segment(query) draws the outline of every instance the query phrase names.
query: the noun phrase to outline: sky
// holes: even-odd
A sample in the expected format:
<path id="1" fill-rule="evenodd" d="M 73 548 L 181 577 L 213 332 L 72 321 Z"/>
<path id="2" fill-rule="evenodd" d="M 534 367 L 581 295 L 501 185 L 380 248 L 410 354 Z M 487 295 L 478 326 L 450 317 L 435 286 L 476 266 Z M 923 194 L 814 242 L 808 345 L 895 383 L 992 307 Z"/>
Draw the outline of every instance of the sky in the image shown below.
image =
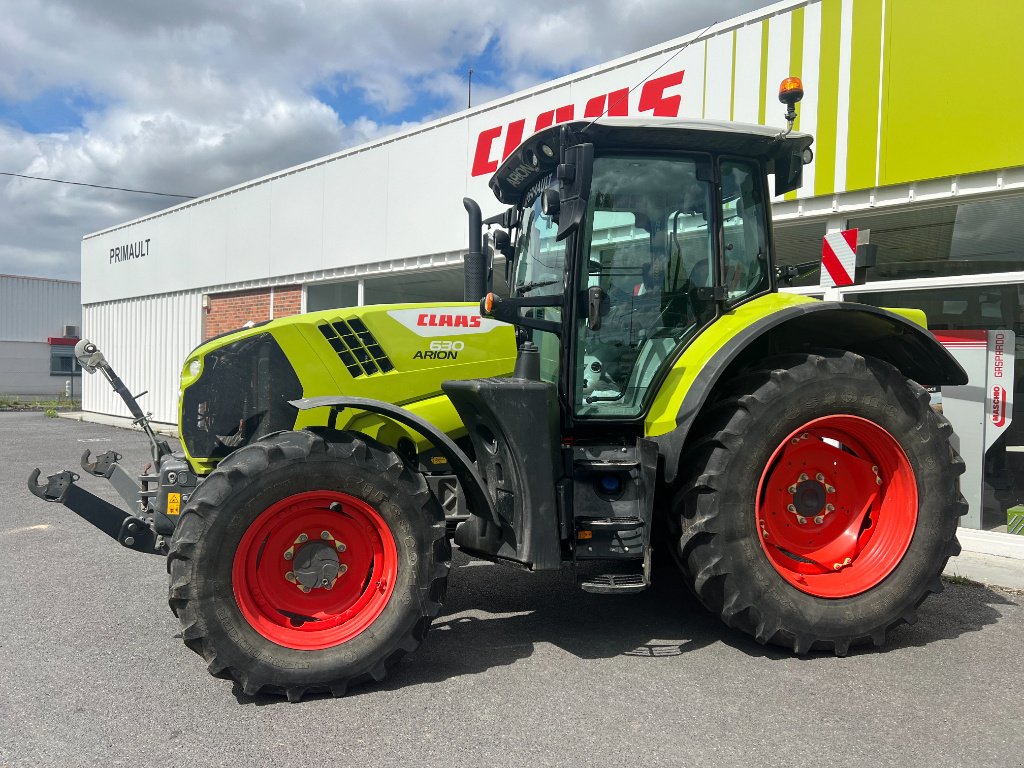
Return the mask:
<path id="1" fill-rule="evenodd" d="M 468 69 L 472 66 L 474 106 L 528 87 L 690 33 L 768 4 L 768 0 L 594 0 L 574 2 L 455 0 L 65 0 L 0 0 L 0 172 L 197 197 L 465 109 Z M 0 175 L 0 273 L 79 280 L 82 236 L 181 202 L 185 199 L 52 183 Z"/>

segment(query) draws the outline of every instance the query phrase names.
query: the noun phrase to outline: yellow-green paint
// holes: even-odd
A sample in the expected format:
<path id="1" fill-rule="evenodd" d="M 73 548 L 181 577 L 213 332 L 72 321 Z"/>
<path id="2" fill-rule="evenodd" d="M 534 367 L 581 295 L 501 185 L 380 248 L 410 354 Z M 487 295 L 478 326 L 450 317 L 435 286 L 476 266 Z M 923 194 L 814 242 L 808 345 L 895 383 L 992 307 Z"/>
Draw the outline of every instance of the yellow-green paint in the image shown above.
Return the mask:
<path id="1" fill-rule="evenodd" d="M 849 113 L 847 151 L 846 189 L 850 190 L 874 187 L 876 180 L 876 162 L 878 143 L 878 118 L 879 86 L 882 45 L 883 0 L 859 0 L 853 5 L 852 24 L 852 43 L 850 72 Z"/>
<path id="2" fill-rule="evenodd" d="M 758 103 L 758 122 L 763 125 L 766 124 L 766 107 L 767 93 L 769 86 L 767 82 L 768 72 L 769 20 L 766 19 L 761 22 L 761 49 L 760 72 L 759 105 Z"/>
<path id="3" fill-rule="evenodd" d="M 889 0 L 886 10 L 882 157 L 879 182 L 884 185 L 1024 165 L 1024 143 L 1019 138 L 1024 119 L 1024 104 L 1017 81 L 1022 69 L 1021 37 L 1024 26 L 1024 2 L 1013 0 L 965 3 L 960 0 Z"/>
<path id="4" fill-rule="evenodd" d="M 734 120 L 735 116 L 736 70 L 737 40 L 737 31 L 733 29 L 732 36 L 731 63 L 730 108 L 730 120 Z"/>
<path id="5" fill-rule="evenodd" d="M 760 319 L 790 306 L 816 301 L 817 299 L 791 294 L 774 293 L 752 300 L 725 314 L 709 328 L 697 337 L 676 363 L 659 390 L 645 421 L 645 434 L 650 437 L 668 433 L 677 427 L 676 418 L 684 397 L 693 385 L 697 375 L 717 352 L 734 340 L 736 334 Z"/>
<path id="6" fill-rule="evenodd" d="M 901 316 L 913 323 L 927 330 L 928 326 L 926 313 L 922 310 L 909 308 L 890 308 L 886 307 L 885 310 Z"/>
<path id="7" fill-rule="evenodd" d="M 804 7 L 798 7 L 791 12 L 791 26 L 789 68 L 786 76 L 803 77 L 803 57 L 805 18 Z M 798 192 L 794 190 L 785 194 L 785 200 L 795 200 Z M 798 106 L 796 119 L 794 123 L 794 130 L 800 130 L 800 115 Z"/>
<path id="8" fill-rule="evenodd" d="M 448 303 L 384 305 L 344 309 L 334 309 L 283 318 L 204 343 L 190 354 L 183 365 L 180 383 L 182 393 L 200 378 L 207 356 L 227 344 L 266 333 L 273 336 L 295 371 L 301 385 L 303 397 L 338 395 L 372 398 L 399 405 L 424 418 L 448 434 L 457 436 L 463 428 L 455 410 L 441 390 L 441 382 L 448 379 L 465 379 L 510 374 L 516 355 L 513 326 L 500 324 L 486 332 L 459 335 L 454 327 L 451 336 L 422 337 L 389 314 L 392 310 L 419 309 L 425 312 L 438 308 L 477 308 L 476 303 Z M 319 329 L 325 322 L 358 317 L 380 343 L 394 367 L 391 372 L 352 376 Z M 338 427 L 357 429 L 394 446 L 400 437 L 408 437 L 419 447 L 427 446 L 422 437 L 379 416 L 347 410 L 337 421 Z M 457 340 L 465 344 L 454 359 L 416 358 L 417 352 L 430 351 L 430 342 Z M 319 408 L 297 412 L 293 429 L 326 425 L 331 409 Z M 201 474 L 211 471 L 219 460 L 187 454 L 195 470 Z M 190 367 L 196 360 L 202 367 L 197 375 L 190 373 Z M 182 423 L 183 397 L 179 397 L 179 428 Z"/>
<path id="9" fill-rule="evenodd" d="M 819 47 L 818 110 L 816 123 L 814 195 L 826 195 L 834 193 L 839 87 L 840 36 L 842 5 L 841 0 L 821 0 L 821 33 Z"/>

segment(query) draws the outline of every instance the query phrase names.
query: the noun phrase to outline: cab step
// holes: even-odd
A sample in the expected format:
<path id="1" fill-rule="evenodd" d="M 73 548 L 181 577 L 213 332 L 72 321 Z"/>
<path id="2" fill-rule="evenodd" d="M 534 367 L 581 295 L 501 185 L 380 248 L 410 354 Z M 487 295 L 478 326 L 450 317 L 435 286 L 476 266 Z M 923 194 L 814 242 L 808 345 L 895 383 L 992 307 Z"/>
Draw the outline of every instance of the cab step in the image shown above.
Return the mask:
<path id="1" fill-rule="evenodd" d="M 628 517 L 586 518 L 577 518 L 575 522 L 577 530 L 615 530 L 619 531 L 628 530 L 633 530 L 639 528 L 644 527 L 645 522 L 639 518 L 634 516 Z"/>
<path id="2" fill-rule="evenodd" d="M 643 573 L 625 573 L 623 574 L 603 574 L 592 576 L 588 580 L 580 582 L 580 586 L 583 591 L 599 594 L 632 594 L 642 592 L 649 586 L 649 582 Z"/>

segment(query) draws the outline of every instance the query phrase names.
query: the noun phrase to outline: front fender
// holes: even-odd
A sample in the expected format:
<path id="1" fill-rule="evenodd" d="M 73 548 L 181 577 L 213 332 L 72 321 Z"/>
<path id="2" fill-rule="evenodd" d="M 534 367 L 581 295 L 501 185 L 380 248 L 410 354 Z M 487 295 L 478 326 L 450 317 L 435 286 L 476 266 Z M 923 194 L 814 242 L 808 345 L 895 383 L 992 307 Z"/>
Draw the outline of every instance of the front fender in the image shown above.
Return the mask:
<path id="1" fill-rule="evenodd" d="M 788 352 L 806 353 L 821 349 L 839 349 L 883 360 L 900 370 L 906 377 L 926 385 L 961 385 L 967 383 L 967 373 L 929 331 L 896 312 L 851 302 L 826 302 L 776 294 L 746 304 L 721 318 L 705 331 L 709 340 L 699 340 L 683 353 L 673 370 L 683 372 L 675 379 L 681 385 L 657 400 L 646 425 L 647 435 L 657 442 L 664 461 L 664 477 L 667 482 L 674 481 L 682 451 L 690 427 L 719 384 L 729 378 L 731 373 L 764 358 Z"/>
<path id="2" fill-rule="evenodd" d="M 318 408 L 329 407 L 334 411 L 329 424 L 333 428 L 337 411 L 350 408 L 378 414 L 412 429 L 430 441 L 444 455 L 461 485 L 472 513 L 490 520 L 500 528 L 501 524 L 485 484 L 477 471 L 473 462 L 445 433 L 429 422 L 408 410 L 383 401 L 360 397 L 322 396 L 289 401 L 291 405 L 302 411 Z"/>

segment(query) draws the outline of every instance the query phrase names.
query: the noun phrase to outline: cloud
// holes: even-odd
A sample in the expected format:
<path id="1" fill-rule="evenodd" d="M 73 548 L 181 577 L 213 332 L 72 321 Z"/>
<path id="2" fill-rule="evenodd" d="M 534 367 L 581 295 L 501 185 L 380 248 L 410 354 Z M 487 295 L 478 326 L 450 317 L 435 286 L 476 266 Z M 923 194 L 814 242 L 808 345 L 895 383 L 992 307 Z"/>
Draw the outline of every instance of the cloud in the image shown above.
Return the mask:
<path id="1" fill-rule="evenodd" d="M 111 0 L 83 3 L 73 0 L 0 0 L 0 171 L 197 196 L 343 149 L 465 107 L 467 69 L 474 66 L 474 104 L 691 32 L 764 4 L 755 0 L 647 0 L 594 0 L 555 7 L 537 0 L 520 0 L 513 12 L 507 4 L 481 4 L 473 0 L 304 2 L 300 0 L 251 0 L 242 4 L 207 0 Z M 176 203 L 171 199 L 0 177 L 0 272 L 77 278 L 81 236 Z M 60 125 L 19 124 L 19 108 L 32 108 L 36 123 L 46 120 L 48 98 L 59 102 Z M 78 115 L 69 129 L 68 110 Z"/>

